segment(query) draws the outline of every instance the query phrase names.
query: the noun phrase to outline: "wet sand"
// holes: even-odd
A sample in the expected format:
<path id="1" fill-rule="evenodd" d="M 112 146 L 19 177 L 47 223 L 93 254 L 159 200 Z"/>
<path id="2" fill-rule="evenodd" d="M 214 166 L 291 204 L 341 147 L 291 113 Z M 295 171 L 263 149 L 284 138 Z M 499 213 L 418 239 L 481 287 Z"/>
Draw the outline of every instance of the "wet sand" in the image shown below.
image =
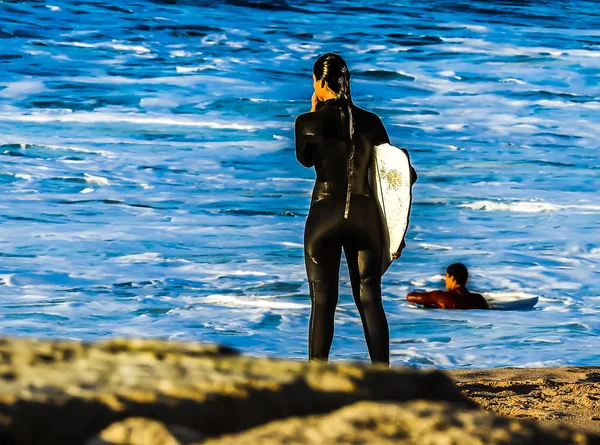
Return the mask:
<path id="1" fill-rule="evenodd" d="M 486 409 L 504 416 L 519 418 L 530 418 L 558 422 L 583 431 L 600 434 L 600 367 L 561 367 L 559 368 L 504 368 L 483 370 L 450 371 L 446 373 L 453 379 L 466 395 Z"/>

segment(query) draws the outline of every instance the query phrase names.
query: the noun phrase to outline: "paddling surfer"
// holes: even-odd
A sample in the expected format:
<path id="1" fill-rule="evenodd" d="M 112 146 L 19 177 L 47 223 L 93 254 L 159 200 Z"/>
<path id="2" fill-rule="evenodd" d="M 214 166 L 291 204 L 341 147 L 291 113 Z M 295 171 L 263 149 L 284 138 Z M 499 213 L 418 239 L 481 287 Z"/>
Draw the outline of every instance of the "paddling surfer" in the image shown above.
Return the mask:
<path id="1" fill-rule="evenodd" d="M 406 300 L 412 303 L 443 309 L 489 309 L 489 305 L 483 296 L 477 293 L 472 293 L 465 287 L 468 279 L 468 269 L 462 263 L 456 263 L 449 266 L 447 269 L 445 278 L 447 291 L 442 291 L 438 290 L 429 292 L 412 292 L 407 295 Z"/>

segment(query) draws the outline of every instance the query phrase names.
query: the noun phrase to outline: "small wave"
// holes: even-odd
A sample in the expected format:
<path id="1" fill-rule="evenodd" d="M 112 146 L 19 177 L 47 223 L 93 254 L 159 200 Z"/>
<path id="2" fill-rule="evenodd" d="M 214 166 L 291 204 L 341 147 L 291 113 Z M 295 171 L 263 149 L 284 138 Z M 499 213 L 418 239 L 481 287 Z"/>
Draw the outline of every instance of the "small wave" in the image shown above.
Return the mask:
<path id="1" fill-rule="evenodd" d="M 16 122 L 26 122 L 45 123 L 52 122 L 75 123 L 124 123 L 145 125 L 180 126 L 219 129 L 255 131 L 261 127 L 251 125 L 247 125 L 232 123 L 226 123 L 211 121 L 201 121 L 196 118 L 177 118 L 155 115 L 133 114 L 87 113 L 89 112 L 63 113 L 49 113 L 15 114 L 0 114 L 0 120 Z"/>
<path id="2" fill-rule="evenodd" d="M 454 248 L 448 246 L 444 246 L 426 243 L 422 243 L 418 246 L 426 250 L 433 250 L 446 251 L 450 251 Z"/>
<path id="3" fill-rule="evenodd" d="M 0 90 L 0 97 L 5 98 L 13 98 L 11 99 L 27 96 L 31 94 L 36 94 L 44 91 L 47 89 L 43 81 L 36 80 L 28 80 L 24 81 L 20 81 L 7 83 L 0 85 L 6 87 L 2 90 Z"/>
<path id="4" fill-rule="evenodd" d="M 243 308 L 254 308 L 277 309 L 303 309 L 310 308 L 310 304 L 304 304 L 281 301 L 279 301 L 273 298 L 261 298 L 254 296 L 249 296 L 239 297 L 227 295 L 210 295 L 202 299 L 204 303 Z"/>
<path id="5" fill-rule="evenodd" d="M 110 185 L 110 184 L 109 180 L 103 177 L 98 176 L 94 176 L 87 173 L 84 173 L 85 179 L 85 181 L 91 184 L 102 185 Z"/>
<path id="6" fill-rule="evenodd" d="M 116 42 L 87 43 L 83 42 L 62 42 L 50 41 L 47 43 L 63 46 L 71 46 L 83 48 L 105 48 L 112 49 L 118 51 L 129 51 L 141 54 L 146 54 L 151 52 L 151 50 L 143 46 L 139 45 L 128 45 Z"/>
<path id="7" fill-rule="evenodd" d="M 280 242 L 279 244 L 286 247 L 301 248 L 305 247 L 302 245 L 304 244 L 289 242 Z"/>
<path id="8" fill-rule="evenodd" d="M 446 24 L 442 24 L 441 26 L 449 28 L 461 29 L 465 29 L 476 32 L 483 33 L 487 32 L 489 30 L 486 26 L 470 24 L 452 23 L 448 23 Z"/>
<path id="9" fill-rule="evenodd" d="M 453 71 L 449 70 L 444 70 L 446 71 L 442 71 L 438 74 L 443 77 L 453 78 L 457 80 L 461 80 L 462 78 L 459 76 Z"/>
<path id="10" fill-rule="evenodd" d="M 217 67 L 213 65 L 205 65 L 207 66 L 187 67 L 183 67 L 177 66 L 176 68 L 176 72 L 181 73 L 190 73 L 199 72 L 207 70 L 218 70 L 218 67 Z"/>
<path id="11" fill-rule="evenodd" d="M 550 212 L 564 210 L 578 210 L 595 212 L 600 211 L 600 206 L 590 205 L 561 205 L 553 204 L 541 201 L 525 201 L 509 202 L 477 201 L 472 203 L 460 204 L 459 207 L 463 208 L 467 208 L 475 210 L 496 211 L 507 211 L 521 213 L 533 213 Z"/>
<path id="12" fill-rule="evenodd" d="M 163 255 L 159 253 L 147 252 L 148 253 L 135 254 L 127 255 L 115 258 L 114 261 L 118 263 L 128 264 L 141 263 L 160 263 L 164 261 Z"/>
<path id="13" fill-rule="evenodd" d="M 59 151 L 66 151 L 84 153 L 88 154 L 99 155 L 107 157 L 112 157 L 113 153 L 108 151 L 100 150 L 95 150 L 79 147 L 70 146 L 48 145 L 37 144 L 16 142 L 0 145 L 0 150 L 3 149 L 11 150 L 15 149 L 20 150 L 24 150 L 47 149 Z"/>
<path id="14" fill-rule="evenodd" d="M 527 83 L 517 78 L 504 78 L 500 80 L 503 83 L 511 83 L 523 85 Z"/>
<path id="15" fill-rule="evenodd" d="M 238 270 L 232 270 L 234 271 L 229 271 L 225 274 L 221 275 L 219 275 L 219 278 L 230 276 L 265 276 L 270 275 L 264 272 L 254 271 Z"/>

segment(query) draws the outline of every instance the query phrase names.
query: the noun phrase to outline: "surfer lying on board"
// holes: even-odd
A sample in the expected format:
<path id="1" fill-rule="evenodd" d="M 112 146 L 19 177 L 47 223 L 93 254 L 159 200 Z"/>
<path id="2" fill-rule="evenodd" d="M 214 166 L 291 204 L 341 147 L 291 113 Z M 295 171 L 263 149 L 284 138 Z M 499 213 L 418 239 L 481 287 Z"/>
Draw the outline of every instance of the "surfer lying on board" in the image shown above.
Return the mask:
<path id="1" fill-rule="evenodd" d="M 447 269 L 445 278 L 447 291 L 415 292 L 409 293 L 406 298 L 409 302 L 416 304 L 443 309 L 489 309 L 489 305 L 482 295 L 468 291 L 466 285 L 468 278 L 468 269 L 462 263 L 456 263 L 449 266 Z"/>

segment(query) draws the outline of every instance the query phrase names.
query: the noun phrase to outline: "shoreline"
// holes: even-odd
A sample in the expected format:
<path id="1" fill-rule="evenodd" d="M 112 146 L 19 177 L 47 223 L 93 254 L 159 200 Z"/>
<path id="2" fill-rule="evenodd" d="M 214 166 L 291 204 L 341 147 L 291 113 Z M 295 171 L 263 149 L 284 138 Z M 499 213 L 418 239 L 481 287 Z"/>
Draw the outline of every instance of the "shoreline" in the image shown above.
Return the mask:
<path id="1" fill-rule="evenodd" d="M 473 370 L 449 370 L 444 372 L 461 389 L 462 393 L 485 409 L 501 416 L 523 419 L 533 419 L 562 424 L 586 433 L 600 434 L 600 367 L 574 366 L 539 368 L 500 368 Z"/>

